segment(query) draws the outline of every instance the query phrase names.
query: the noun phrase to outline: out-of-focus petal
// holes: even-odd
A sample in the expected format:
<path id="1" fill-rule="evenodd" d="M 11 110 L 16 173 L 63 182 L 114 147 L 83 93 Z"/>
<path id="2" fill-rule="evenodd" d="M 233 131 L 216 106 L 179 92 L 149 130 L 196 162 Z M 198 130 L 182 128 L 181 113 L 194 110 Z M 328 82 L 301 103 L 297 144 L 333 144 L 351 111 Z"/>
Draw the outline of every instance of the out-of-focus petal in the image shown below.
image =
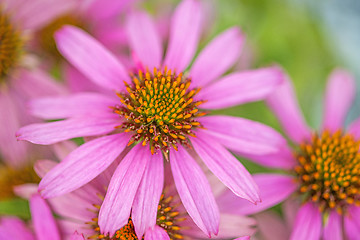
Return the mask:
<path id="1" fill-rule="evenodd" d="M 146 230 L 156 224 L 156 219 L 159 201 L 163 190 L 164 180 L 164 173 L 163 158 L 161 154 L 150 155 L 150 159 L 147 165 L 142 179 L 136 194 L 133 205 L 131 215 L 137 236 L 141 239 Z"/>
<path id="2" fill-rule="evenodd" d="M 145 68 L 148 68 L 151 72 L 154 67 L 159 68 L 161 65 L 161 63 L 163 52 L 161 41 L 159 35 L 156 30 L 154 22 L 148 14 L 144 12 L 135 12 L 128 15 L 128 19 L 126 27 L 128 33 L 130 45 L 141 62 Z"/>
<path id="3" fill-rule="evenodd" d="M 34 225 L 35 233 L 36 235 L 38 240 L 50 240 L 48 239 L 56 240 L 60 240 L 60 236 L 58 228 L 57 228 L 55 220 L 49 207 L 46 202 L 40 195 L 36 194 L 30 198 L 30 209 L 32 216 L 32 221 Z"/>
<path id="4" fill-rule="evenodd" d="M 322 227 L 322 223 L 321 214 L 319 210 L 314 204 L 310 202 L 311 203 L 307 203 L 301 207 L 297 214 L 293 230 L 290 239 L 293 240 L 319 240 L 321 236 Z"/>
<path id="5" fill-rule="evenodd" d="M 346 216 L 344 220 L 345 229 L 345 233 L 348 239 L 351 240 L 357 240 L 360 235 L 360 207 L 353 207 L 349 208 L 349 216 Z"/>
<path id="6" fill-rule="evenodd" d="M 303 142 L 305 140 L 310 138 L 310 131 L 306 124 L 298 103 L 296 97 L 291 81 L 286 77 L 284 83 L 279 87 L 267 98 L 267 102 L 269 106 L 275 114 L 281 123 L 284 129 L 287 134 L 294 142 L 299 143 Z"/>
<path id="7" fill-rule="evenodd" d="M 47 123 L 32 124 L 24 127 L 19 130 L 16 134 L 18 140 L 25 140 L 37 144 L 47 145 L 70 139 L 80 137 L 92 136 L 106 134 L 114 130 L 116 126 L 120 125 L 121 121 L 114 115 L 114 117 L 107 118 L 102 116 L 103 117 L 93 116 L 86 116 L 68 119 L 66 120 Z"/>
<path id="8" fill-rule="evenodd" d="M 244 103 L 262 100 L 266 97 L 273 91 L 283 82 L 284 76 L 283 72 L 276 67 L 271 67 L 243 72 L 239 72 L 230 74 L 203 89 L 196 95 L 196 99 L 207 101 L 201 105 L 201 108 L 210 109 L 218 109 L 225 108 Z"/>
<path id="9" fill-rule="evenodd" d="M 350 124 L 348 131 L 350 133 L 356 138 L 359 139 L 360 137 L 360 118 L 357 119 Z"/>
<path id="10" fill-rule="evenodd" d="M 184 71 L 189 64 L 193 57 L 196 52 L 197 47 L 199 40 L 201 32 L 202 14 L 202 10 L 200 2 L 196 0 L 183 0 L 178 6 L 173 16 L 171 23 L 169 44 L 168 47 L 164 64 L 166 66 L 173 71 L 180 72 Z"/>
<path id="11" fill-rule="evenodd" d="M 35 162 L 34 167 L 35 172 L 37 173 L 39 177 L 43 178 L 43 177 L 53 168 L 58 164 L 54 161 L 52 160 L 48 160 L 44 159 L 43 160 L 39 160 Z"/>
<path id="12" fill-rule="evenodd" d="M 356 87 L 355 83 L 355 79 L 349 73 L 344 70 L 336 69 L 331 75 L 328 81 L 325 97 L 325 101 L 323 121 L 323 129 L 327 129 L 333 132 L 338 130 L 343 127 L 345 120 L 346 115 L 355 97 Z"/>
<path id="13" fill-rule="evenodd" d="M 126 70 L 122 64 L 107 50 L 98 42 L 93 38 L 82 30 L 78 28 L 70 26 L 66 26 L 56 32 L 55 37 L 58 49 L 69 62 L 70 62 L 87 77 L 95 83 L 102 87 L 112 90 L 121 90 L 125 88 L 124 81 L 129 81 L 129 76 Z"/>
<path id="14" fill-rule="evenodd" d="M 296 190 L 297 187 L 292 177 L 284 175 L 276 174 L 255 174 L 254 177 L 255 182 L 259 187 L 260 195 L 262 202 L 256 205 L 252 204 L 247 201 L 238 198 L 230 192 L 226 192 L 222 195 L 217 198 L 221 212 L 234 213 L 245 215 L 252 214 L 262 211 L 275 205 L 279 203 L 285 199 Z"/>
<path id="15" fill-rule="evenodd" d="M 343 233 L 342 232 L 342 219 L 341 221 L 342 216 L 341 216 L 334 210 L 330 212 L 328 220 L 324 228 L 323 236 L 324 240 L 342 240 Z"/>
<path id="16" fill-rule="evenodd" d="M 218 207 L 216 203 L 209 184 L 204 174 L 199 166 L 186 151 L 180 145 L 178 151 L 170 151 L 170 162 L 175 184 L 181 200 L 185 208 L 190 216 L 201 230 L 210 237 L 213 234 L 218 234 L 219 226 L 220 219 Z"/>
<path id="17" fill-rule="evenodd" d="M 76 231 L 71 237 L 70 240 L 85 240 L 84 236 L 82 235 L 84 234 L 80 234 Z"/>
<path id="18" fill-rule="evenodd" d="M 97 0 L 92 2 L 88 8 L 87 15 L 96 21 L 100 21 L 103 19 L 114 17 L 123 11 L 127 9 L 128 6 L 132 3 L 136 1 L 137 0 L 123 0 L 119 1 L 107 0 Z"/>
<path id="19" fill-rule="evenodd" d="M 93 179 L 107 168 L 125 148 L 129 140 L 129 136 L 123 133 L 102 137 L 86 143 L 82 145 L 72 152 L 70 153 L 68 157 L 50 171 L 41 181 L 39 185 L 39 189 L 43 197 L 48 198 L 58 196 L 72 191 L 84 185 Z"/>
<path id="20" fill-rule="evenodd" d="M 24 222 L 17 218 L 13 217 L 1 217 L 0 220 L 0 239 L 2 240 L 6 240 L 11 239 L 11 240 L 15 239 L 28 240 L 35 240 L 35 238 L 30 230 L 26 226 Z"/>
<path id="21" fill-rule="evenodd" d="M 238 196 L 246 199 L 253 203 L 260 202 L 259 192 L 258 188 L 249 172 L 245 168 L 237 159 L 222 146 L 216 141 L 207 135 L 198 133 L 197 135 L 198 137 L 191 140 L 195 150 L 206 165 L 228 188 Z"/>
<path id="22" fill-rule="evenodd" d="M 26 199 L 30 199 L 32 195 L 36 194 L 38 189 L 38 185 L 33 183 L 28 183 L 26 184 L 18 185 L 13 187 L 13 190 L 16 195 L 22 198 Z"/>
<path id="23" fill-rule="evenodd" d="M 169 236 L 164 229 L 156 225 L 152 228 L 149 228 L 146 232 L 144 240 L 170 240 L 170 238 Z"/>
<path id="24" fill-rule="evenodd" d="M 286 225 L 283 219 L 277 214 L 269 210 L 265 212 L 259 213 L 254 216 L 256 220 L 259 234 L 261 234 L 261 239 L 268 240 L 287 240 L 289 239 L 290 231 Z"/>
<path id="25" fill-rule="evenodd" d="M 105 235 L 109 233 L 111 236 L 119 229 L 129 222 L 128 220 L 135 196 L 147 165 L 151 157 L 151 152 L 140 144 L 138 144 L 126 155 L 117 168 L 110 182 L 107 193 L 99 213 L 99 224 L 101 231 Z"/>
<path id="26" fill-rule="evenodd" d="M 245 38 L 241 32 L 237 27 L 233 27 L 223 32 L 207 45 L 205 49 L 200 53 L 190 70 L 190 76 L 192 80 L 191 87 L 200 87 L 204 86 L 219 77 L 227 71 L 235 62 L 239 58 L 244 42 Z"/>

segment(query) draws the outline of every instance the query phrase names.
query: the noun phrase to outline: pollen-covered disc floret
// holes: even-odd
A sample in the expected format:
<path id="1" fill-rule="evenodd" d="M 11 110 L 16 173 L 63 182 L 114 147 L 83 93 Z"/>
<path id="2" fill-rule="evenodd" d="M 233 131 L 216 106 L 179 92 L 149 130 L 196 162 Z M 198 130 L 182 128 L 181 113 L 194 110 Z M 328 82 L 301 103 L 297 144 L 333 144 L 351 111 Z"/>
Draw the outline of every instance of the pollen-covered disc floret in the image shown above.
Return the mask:
<path id="1" fill-rule="evenodd" d="M 305 195 L 306 200 L 312 201 L 318 204 L 320 209 L 324 211 L 331 209 L 335 209 L 340 213 L 346 211 L 348 206 L 353 204 L 360 205 L 360 159 L 359 148 L 360 142 L 354 138 L 351 134 L 343 134 L 341 130 L 333 134 L 328 131 L 324 131 L 322 135 L 315 134 L 310 142 L 305 143 L 300 146 L 300 151 L 296 154 L 299 165 L 294 168 L 301 186 L 299 191 Z"/>
<path id="2" fill-rule="evenodd" d="M 17 63 L 21 55 L 21 51 L 23 44 L 20 33 L 11 22 L 9 16 L 5 13 L 0 4 L 0 83 L 3 81 L 12 69 Z"/>
<path id="3" fill-rule="evenodd" d="M 125 129 L 123 131 L 133 133 L 133 136 L 129 143 L 129 145 L 135 142 L 141 142 L 143 146 L 149 144 L 152 153 L 160 150 L 167 154 L 170 147 L 177 149 L 177 144 L 180 144 L 189 146 L 189 136 L 195 136 L 193 129 L 202 126 L 195 118 L 206 114 L 198 110 L 198 106 L 205 101 L 194 101 L 193 97 L 201 90 L 197 88 L 190 90 L 191 79 L 184 77 L 182 73 L 178 74 L 166 69 L 163 71 L 159 71 L 155 68 L 152 74 L 148 70 L 144 75 L 141 70 L 135 75 L 132 76 L 132 84 L 126 84 L 127 93 L 117 93 L 121 100 L 122 105 L 114 107 L 114 112 L 122 116 L 125 120 L 119 128 Z"/>
<path id="4" fill-rule="evenodd" d="M 179 225 L 179 223 L 185 220 L 184 214 L 180 213 L 176 208 L 181 204 L 176 202 L 172 196 L 165 197 L 163 193 L 158 206 L 157 219 L 156 224 L 161 227 L 166 231 L 169 236 L 171 240 L 182 239 L 185 237 L 181 234 L 181 228 Z M 92 219 L 92 221 L 87 222 L 96 233 L 88 238 L 90 239 L 109 240 L 138 240 L 135 230 L 134 225 L 131 218 L 129 218 L 128 222 L 125 226 L 118 230 L 116 232 L 112 237 L 104 235 L 100 233 L 100 228 L 98 224 L 98 217 Z M 96 208 L 92 211 L 94 211 L 98 214 L 100 209 L 100 205 L 92 205 Z M 103 197 L 99 195 L 100 196 L 103 201 Z"/>

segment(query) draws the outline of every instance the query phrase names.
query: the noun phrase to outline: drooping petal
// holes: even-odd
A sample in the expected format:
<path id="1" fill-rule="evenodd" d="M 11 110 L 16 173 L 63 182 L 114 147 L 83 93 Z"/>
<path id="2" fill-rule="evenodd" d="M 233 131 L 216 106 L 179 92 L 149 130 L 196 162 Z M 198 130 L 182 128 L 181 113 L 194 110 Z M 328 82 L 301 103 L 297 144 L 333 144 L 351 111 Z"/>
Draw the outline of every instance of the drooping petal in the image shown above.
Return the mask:
<path id="1" fill-rule="evenodd" d="M 72 236 L 71 236 L 70 240 L 85 240 L 84 236 L 82 235 L 84 234 L 79 234 L 76 230 Z"/>
<path id="2" fill-rule="evenodd" d="M 144 240 L 170 240 L 170 238 L 169 236 L 164 229 L 156 225 L 152 228 L 149 228 L 146 232 Z"/>
<path id="3" fill-rule="evenodd" d="M 151 152 L 140 144 L 138 144 L 126 155 L 117 168 L 110 182 L 107 193 L 99 213 L 99 224 L 101 232 L 105 234 L 109 233 L 111 236 L 119 229 L 128 223 L 128 219 L 130 215 L 130 211 L 132 207 L 134 199 L 144 173 L 146 167 L 151 157 Z"/>
<path id="4" fill-rule="evenodd" d="M 345 232 L 345 234 L 349 240 L 356 240 L 360 235 L 360 208 L 358 207 L 351 207 L 350 206 L 349 211 L 350 214 L 344 218 Z"/>
<path id="5" fill-rule="evenodd" d="M 106 117 L 86 116 L 68 119 L 66 120 L 47 123 L 32 124 L 24 127 L 19 130 L 16 134 L 18 140 L 25 140 L 37 144 L 47 145 L 70 139 L 78 137 L 94 136 L 108 133 L 114 130 L 116 126 L 120 125 L 121 121 L 115 115 L 108 118 Z"/>
<path id="6" fill-rule="evenodd" d="M 236 26 L 227 30 L 222 33 L 209 43 L 206 47 L 199 55 L 191 68 L 190 72 L 190 76 L 192 80 L 191 87 L 200 87 L 205 86 L 226 72 L 235 62 L 239 58 L 244 42 L 244 37 L 240 30 Z"/>
<path id="7" fill-rule="evenodd" d="M 327 224 L 325 225 L 324 230 L 323 236 L 324 240 L 342 240 L 343 233 L 342 232 L 342 219 L 341 221 L 342 216 L 341 216 L 334 210 L 330 212 L 330 213 Z"/>
<path id="8" fill-rule="evenodd" d="M 196 52 L 197 47 L 201 33 L 202 11 L 201 5 L 199 1 L 195 0 L 183 0 L 178 6 L 172 18 L 171 23 L 169 43 L 164 64 L 166 66 L 173 71 L 180 72 L 184 71 L 189 64 L 193 57 Z"/>
<path id="9" fill-rule="evenodd" d="M 80 71 L 87 77 L 95 83 L 107 89 L 114 90 L 121 90 L 125 88 L 124 81 L 129 81 L 129 77 L 125 68 L 112 54 L 93 38 L 82 30 L 78 28 L 70 26 L 67 26 L 56 32 L 55 39 L 59 50 L 67 60 L 73 64 Z"/>
<path id="10" fill-rule="evenodd" d="M 36 161 L 34 165 L 34 169 L 38 176 L 42 178 L 53 168 L 58 164 L 56 162 L 52 160 L 48 160 L 44 159 L 45 160 L 40 160 Z"/>
<path id="11" fill-rule="evenodd" d="M 344 70 L 336 69 L 331 75 L 328 81 L 325 97 L 325 101 L 323 121 L 323 129 L 327 129 L 333 132 L 338 130 L 343 127 L 346 115 L 355 97 L 356 88 L 355 83 L 355 79 L 349 73 Z"/>
<path id="12" fill-rule="evenodd" d="M 238 117 L 222 116 L 207 116 L 198 119 L 204 127 L 208 130 L 207 133 L 217 138 L 220 143 L 226 147 L 238 153 L 244 153 L 258 155 L 262 155 L 277 152 L 287 146 L 287 142 L 285 138 L 272 128 L 260 123 L 250 120 Z"/>
<path id="13" fill-rule="evenodd" d="M 262 202 L 257 205 L 252 204 L 247 201 L 237 198 L 232 192 L 228 191 L 223 194 L 217 198 L 221 211 L 223 212 L 240 214 L 241 215 L 247 215 L 256 213 L 262 211 L 275 205 L 281 202 L 289 196 L 295 191 L 297 187 L 292 177 L 284 175 L 276 174 L 256 174 L 252 177 L 254 177 L 255 182 L 259 187 L 260 195 Z"/>
<path id="14" fill-rule="evenodd" d="M 221 214 L 220 219 L 220 224 L 219 233 L 214 239 L 231 239 L 238 236 L 250 235 L 254 234 L 256 230 L 255 225 L 256 227 L 256 222 L 254 219 L 249 217 L 232 214 Z"/>
<path id="15" fill-rule="evenodd" d="M 284 221 L 279 215 L 274 212 L 270 210 L 265 212 L 259 213 L 254 216 L 256 220 L 258 231 L 262 238 L 260 239 L 269 240 L 289 240 L 290 230 L 286 225 Z"/>
<path id="16" fill-rule="evenodd" d="M 263 99 L 268 96 L 271 92 L 283 82 L 284 76 L 283 72 L 276 67 L 272 67 L 270 68 L 266 68 L 248 71 L 229 74 L 218 81 L 203 89 L 196 95 L 196 99 L 208 101 L 200 106 L 206 109 L 218 109 L 225 108 L 249 102 L 258 101 Z"/>
<path id="17" fill-rule="evenodd" d="M 38 187 L 38 185 L 34 183 L 29 183 L 25 184 L 19 185 L 13 187 L 13 190 L 16 195 L 22 198 L 26 199 L 30 199 L 31 197 L 32 196 L 37 193 Z"/>
<path id="18" fill-rule="evenodd" d="M 297 214 L 294 227 L 290 238 L 292 240 L 319 240 L 321 236 L 322 227 L 322 223 L 321 214 L 319 210 L 314 204 L 310 202 L 311 203 L 307 203 L 301 207 Z"/>
<path id="19" fill-rule="evenodd" d="M 159 201 L 163 190 L 164 180 L 164 175 L 163 158 L 161 154 L 156 154 L 151 156 L 149 161 L 147 165 L 142 179 L 136 194 L 133 205 L 131 215 L 135 229 L 138 239 L 141 239 L 146 230 L 156 224 L 156 219 Z"/>
<path id="20" fill-rule="evenodd" d="M 30 209 L 32 216 L 32 221 L 34 225 L 35 233 L 37 237 L 38 240 L 50 240 L 48 239 L 56 240 L 60 240 L 60 236 L 58 228 L 57 228 L 55 220 L 49 207 L 46 202 L 40 195 L 36 194 L 30 198 Z"/>
<path id="21" fill-rule="evenodd" d="M 286 77 L 284 83 L 279 87 L 267 98 L 267 102 L 269 106 L 275 114 L 281 123 L 284 129 L 287 134 L 294 142 L 299 143 L 303 142 L 305 140 L 310 138 L 310 131 L 307 126 L 298 104 L 291 80 Z"/>
<path id="22" fill-rule="evenodd" d="M 128 15 L 128 20 L 126 26 L 127 31 L 130 45 L 137 56 L 140 60 L 144 67 L 149 69 L 151 72 L 154 67 L 159 68 L 161 65 L 162 56 L 163 52 L 161 41 L 159 35 L 156 30 L 155 24 L 151 18 L 147 13 L 143 12 L 135 12 Z"/>
<path id="23" fill-rule="evenodd" d="M 29 105 L 29 109 L 31 113 L 35 116 L 45 119 L 60 119 L 72 117 L 82 115 L 100 113 L 109 113 L 113 110 L 110 108 L 122 103 L 110 97 L 106 96 L 102 94 L 92 93 L 79 93 L 77 94 L 73 94 L 69 96 L 51 97 L 41 98 L 30 101 Z"/>
<path id="24" fill-rule="evenodd" d="M 191 140 L 195 150 L 206 165 L 228 188 L 238 196 L 246 199 L 253 203 L 260 202 L 260 199 L 257 185 L 255 183 L 250 174 L 240 162 L 230 153 L 222 146 L 216 141 L 207 135 L 203 133 L 197 133 L 197 137 Z"/>
<path id="25" fill-rule="evenodd" d="M 12 239 L 31 240 L 35 240 L 35 238 L 30 230 L 26 226 L 24 222 L 19 219 L 15 217 L 3 217 L 3 215 L 0 219 L 0 239 L 3 240 Z"/>
<path id="26" fill-rule="evenodd" d="M 170 151 L 170 162 L 175 184 L 181 200 L 185 208 L 190 216 L 201 230 L 210 237 L 213 234 L 217 234 L 218 232 L 220 219 L 218 207 L 216 203 L 209 184 L 204 174 L 199 166 L 186 151 L 183 147 L 179 146 L 178 151 Z"/>
<path id="27" fill-rule="evenodd" d="M 121 133 L 102 137 L 86 143 L 82 145 L 68 155 L 69 156 L 51 170 L 41 181 L 39 185 L 39 189 L 43 197 L 48 198 L 58 196 L 72 191 L 82 186 L 90 181 L 106 169 L 125 148 L 130 138 L 125 134 Z"/>

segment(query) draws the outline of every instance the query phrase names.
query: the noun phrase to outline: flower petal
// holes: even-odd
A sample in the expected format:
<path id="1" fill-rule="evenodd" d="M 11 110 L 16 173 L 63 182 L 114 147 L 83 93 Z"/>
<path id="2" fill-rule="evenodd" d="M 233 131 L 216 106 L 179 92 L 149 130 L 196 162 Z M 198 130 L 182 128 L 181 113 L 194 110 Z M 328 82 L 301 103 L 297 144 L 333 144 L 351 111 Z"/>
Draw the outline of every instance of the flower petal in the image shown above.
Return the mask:
<path id="1" fill-rule="evenodd" d="M 354 136 L 355 138 L 359 139 L 360 137 L 360 118 L 357 119 L 351 123 L 349 127 L 348 132 Z"/>
<path id="2" fill-rule="evenodd" d="M 258 229 L 260 231 L 258 231 L 261 235 L 261 239 L 268 240 L 288 240 L 289 238 L 290 232 L 284 221 L 279 215 L 274 212 L 270 210 L 265 212 L 259 213 L 254 216 L 256 220 Z"/>
<path id="3" fill-rule="evenodd" d="M 296 218 L 295 223 L 290 239 L 293 240 L 319 240 L 321 236 L 322 227 L 322 223 L 321 214 L 319 210 L 314 204 L 310 202 L 302 206 L 298 212 Z"/>
<path id="4" fill-rule="evenodd" d="M 239 58 L 244 42 L 245 38 L 238 27 L 234 27 L 227 30 L 222 33 L 209 43 L 206 47 L 199 55 L 190 70 L 190 74 L 192 81 L 192 87 L 198 87 L 205 86 L 226 72 L 235 62 Z"/>
<path id="5" fill-rule="evenodd" d="M 323 129 L 327 129 L 333 132 L 338 130 L 343 127 L 345 121 L 346 115 L 355 97 L 355 93 L 356 89 L 355 80 L 349 73 L 344 70 L 336 69 L 331 75 L 328 81 L 325 98 L 325 106 L 323 120 Z"/>
<path id="6" fill-rule="evenodd" d="M 30 209 L 32 216 L 32 221 L 34 225 L 35 233 L 37 237 L 38 240 L 50 240 L 48 239 L 56 240 L 60 240 L 60 236 L 58 228 L 57 228 L 55 220 L 49 207 L 46 202 L 40 195 L 36 194 L 30 198 Z"/>
<path id="7" fill-rule="evenodd" d="M 122 64 L 107 50 L 98 42 L 84 31 L 78 28 L 70 26 L 67 26 L 56 32 L 55 37 L 58 49 L 68 61 L 72 63 L 78 70 L 95 83 L 105 88 L 112 90 L 121 90 L 125 88 L 124 81 L 129 81 L 129 76 L 126 70 Z"/>
<path id="8" fill-rule="evenodd" d="M 270 94 L 279 85 L 283 82 L 284 76 L 281 70 L 275 66 L 270 68 L 266 68 L 248 71 L 229 74 L 218 81 L 203 89 L 196 95 L 196 99 L 208 100 L 200 107 L 207 109 L 216 109 L 225 108 L 244 103 L 261 100 Z"/>
<path id="9" fill-rule="evenodd" d="M 323 239 L 326 240 L 342 240 L 343 233 L 342 232 L 342 219 L 341 221 L 342 216 L 341 216 L 334 210 L 332 211 L 331 211 L 329 216 L 328 221 L 325 227 L 324 228 Z"/>
<path id="10" fill-rule="evenodd" d="M 360 207 L 356 207 L 354 206 L 349 208 L 349 212 L 350 214 L 344 218 L 345 231 L 347 238 L 347 239 L 352 240 L 358 239 L 358 238 L 360 235 Z"/>
<path id="11" fill-rule="evenodd" d="M 223 116 L 207 116 L 198 119 L 204 127 L 208 130 L 207 133 L 217 138 L 220 143 L 226 147 L 238 153 L 244 153 L 258 155 L 262 155 L 277 152 L 287 146 L 287 142 L 285 138 L 275 130 L 261 123 L 246 119 L 237 117 Z"/>
<path id="12" fill-rule="evenodd" d="M 93 136 L 97 135 L 106 134 L 114 130 L 116 126 L 120 125 L 122 123 L 118 117 L 113 117 L 107 118 L 103 116 L 101 118 L 95 117 L 86 116 L 82 117 L 73 118 L 65 120 L 47 123 L 32 124 L 24 127 L 19 130 L 16 134 L 18 140 L 25 140 L 37 144 L 48 145 L 65 140 L 74 138 L 78 137 Z"/>
<path id="13" fill-rule="evenodd" d="M 128 15 L 128 20 L 126 26 L 127 31 L 130 45 L 132 49 L 140 60 L 144 67 L 152 70 L 154 67 L 159 68 L 161 65 L 162 56 L 163 52 L 161 41 L 157 32 L 153 21 L 149 15 L 144 12 L 135 12 Z"/>
<path id="14" fill-rule="evenodd" d="M 138 144 L 126 155 L 117 168 L 110 182 L 107 193 L 99 213 L 99 224 L 101 232 L 105 235 L 109 233 L 111 237 L 116 231 L 128 223 L 128 220 L 135 196 L 141 181 L 143 174 L 151 156 L 150 150 L 140 144 Z"/>
<path id="15" fill-rule="evenodd" d="M 207 135 L 203 133 L 197 133 L 197 138 L 193 138 L 191 141 L 193 145 L 195 150 L 206 165 L 228 188 L 238 196 L 246 199 L 253 203 L 260 202 L 259 192 L 258 188 L 249 172 L 245 168 L 237 159 L 222 146 L 216 141 Z"/>
<path id="16" fill-rule="evenodd" d="M 13 189 L 14 193 L 18 196 L 22 198 L 30 200 L 28 199 L 32 198 L 30 197 L 37 193 L 38 187 L 38 185 L 34 183 L 25 183 L 27 184 L 18 185 L 14 186 Z"/>
<path id="17" fill-rule="evenodd" d="M 261 204 L 256 205 L 252 204 L 247 201 L 237 198 L 232 192 L 228 191 L 223 194 L 217 198 L 220 208 L 221 212 L 232 213 L 243 215 L 247 215 L 256 213 L 262 211 L 275 205 L 286 199 L 289 196 L 297 189 L 297 187 L 293 180 L 293 178 L 289 176 L 277 174 L 256 174 L 252 177 L 254 177 L 255 182 L 259 187 L 260 191 L 260 196 L 262 200 Z"/>
<path id="18" fill-rule="evenodd" d="M 53 168 L 58 164 L 54 161 L 50 160 L 43 159 L 45 160 L 37 160 L 34 165 L 34 169 L 37 175 L 42 178 Z"/>
<path id="19" fill-rule="evenodd" d="M 192 219 L 201 230 L 210 237 L 212 233 L 217 234 L 218 232 L 220 219 L 218 207 L 216 203 L 209 184 L 204 174 L 199 166 L 185 150 L 183 147 L 179 146 L 178 151 L 170 151 L 170 162 L 175 184 L 181 200 L 185 208 Z"/>
<path id="20" fill-rule="evenodd" d="M 279 87 L 267 98 L 267 102 L 269 106 L 275 114 L 281 123 L 284 129 L 287 134 L 294 142 L 299 143 L 303 142 L 305 139 L 309 139 L 311 134 L 306 124 L 298 104 L 293 87 L 291 81 L 287 78 L 285 78 L 285 82 Z"/>
<path id="21" fill-rule="evenodd" d="M 169 43 L 165 60 L 164 66 L 166 66 L 173 71 L 180 72 L 184 71 L 189 64 L 193 57 L 196 51 L 200 36 L 201 32 L 202 10 L 200 2 L 196 0 L 183 0 L 178 6 L 172 18 L 171 23 Z"/>
<path id="22" fill-rule="evenodd" d="M 79 93 L 68 96 L 39 98 L 34 100 L 30 101 L 29 106 L 30 112 L 35 116 L 45 119 L 60 119 L 72 117 L 82 115 L 98 113 L 111 113 L 112 109 L 109 107 L 115 106 L 121 102 L 109 97 L 102 94 L 92 93 Z"/>
<path id="23" fill-rule="evenodd" d="M 72 236 L 71 236 L 70 240 L 85 240 L 84 236 L 82 235 L 84 234 L 79 234 L 76 230 Z"/>
<path id="24" fill-rule="evenodd" d="M 149 228 L 146 232 L 146 234 L 144 240 L 170 240 L 170 238 L 166 231 L 162 228 L 156 225 L 152 228 Z"/>
<path id="25" fill-rule="evenodd" d="M 164 172 L 163 159 L 162 154 L 151 155 L 149 162 L 146 167 L 144 174 L 138 189 L 135 197 L 132 209 L 132 213 L 131 215 L 135 229 L 138 239 L 141 239 L 146 230 L 156 224 L 156 220 L 159 201 L 163 190 L 164 180 Z"/>
<path id="26" fill-rule="evenodd" d="M 32 233 L 27 227 L 25 223 L 19 219 L 15 217 L 10 217 L 2 216 L 0 219 L 0 239 L 3 240 L 11 239 L 12 240 L 18 239 L 25 240 L 35 240 L 35 238 Z"/>
<path id="27" fill-rule="evenodd" d="M 243 236 L 245 237 L 241 237 L 234 239 L 237 240 L 250 240 L 250 236 Z"/>
<path id="28" fill-rule="evenodd" d="M 51 170 L 41 181 L 39 185 L 39 189 L 43 197 L 48 198 L 58 196 L 72 191 L 84 185 L 93 179 L 107 168 L 125 148 L 129 140 L 129 136 L 123 133 L 117 134 L 102 137 L 86 143 L 82 145 L 68 155 L 69 156 Z"/>

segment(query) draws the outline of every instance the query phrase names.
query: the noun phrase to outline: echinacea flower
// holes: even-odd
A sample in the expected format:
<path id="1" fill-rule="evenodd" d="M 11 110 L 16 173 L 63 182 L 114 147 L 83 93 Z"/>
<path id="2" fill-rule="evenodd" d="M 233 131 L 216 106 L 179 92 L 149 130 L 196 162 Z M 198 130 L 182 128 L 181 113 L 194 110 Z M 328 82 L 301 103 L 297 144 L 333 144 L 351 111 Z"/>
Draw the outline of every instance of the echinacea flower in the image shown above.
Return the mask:
<path id="1" fill-rule="evenodd" d="M 233 73 L 220 78 L 235 62 L 239 55 L 244 38 L 238 28 L 234 27 L 217 36 L 200 54 L 189 71 L 185 71 L 195 54 L 201 30 L 202 14 L 200 2 L 193 0 L 183 0 L 177 8 L 171 21 L 169 43 L 164 60 L 161 40 L 150 17 L 144 12 L 134 12 L 128 16 L 127 25 L 128 36 L 138 68 L 137 72 L 128 71 L 110 52 L 85 32 L 75 27 L 68 26 L 56 33 L 56 40 L 59 50 L 70 63 L 101 88 L 111 90 L 114 94 L 80 93 L 67 97 L 40 99 L 31 103 L 31 110 L 34 115 L 46 119 L 65 119 L 60 121 L 26 126 L 17 132 L 18 140 L 25 140 L 38 144 L 51 144 L 72 138 L 93 136 L 92 140 L 88 141 L 72 152 L 43 178 L 38 187 L 43 197 L 48 198 L 71 192 L 89 182 L 110 166 L 122 152 L 121 161 L 115 171 L 99 213 L 99 225 L 102 234 L 111 236 L 126 224 L 132 210 L 132 220 L 139 236 L 156 220 L 157 205 L 163 190 L 164 175 L 163 164 L 170 164 L 176 187 L 185 209 L 200 229 L 209 236 L 217 234 L 220 219 L 217 205 L 206 177 L 194 159 L 198 154 L 210 170 L 230 189 L 238 196 L 254 203 L 259 202 L 258 190 L 250 175 L 242 165 L 226 148 L 252 154 L 268 154 L 279 151 L 278 147 L 284 144 L 282 137 L 272 129 L 259 123 L 240 118 L 220 116 L 205 116 L 209 110 L 229 107 L 237 104 L 264 99 L 283 79 L 283 73 L 276 67 Z"/>
<path id="2" fill-rule="evenodd" d="M 48 14 L 47 9 L 53 1 L 49 1 L 37 0 L 24 2 L 20 0 L 1 0 L 0 3 L 0 124 L 1 128 L 0 135 L 0 156 L 7 166 L 14 168 L 21 168 L 27 162 L 28 156 L 28 144 L 17 142 L 14 135 L 20 126 L 34 122 L 34 119 L 27 112 L 25 106 L 25 102 L 34 97 L 42 97 L 50 95 L 57 95 L 65 92 L 61 87 L 42 71 L 36 68 L 36 59 L 28 52 L 29 46 L 28 42 L 29 34 L 39 28 L 48 18 Z"/>
<path id="3" fill-rule="evenodd" d="M 299 109 L 291 82 L 287 81 L 269 97 L 268 104 L 275 113 L 284 127 L 285 131 L 294 144 L 293 148 L 287 145 L 283 145 L 283 150 L 276 154 L 252 159 L 265 166 L 283 169 L 289 174 L 258 174 L 253 177 L 260 188 L 263 203 L 256 207 L 249 206 L 237 208 L 233 205 L 226 207 L 242 214 L 249 214 L 257 212 L 272 206 L 286 199 L 284 206 L 284 212 L 292 228 L 290 239 L 295 240 L 305 240 L 332 239 L 336 240 L 347 239 L 358 239 L 360 232 L 360 155 L 359 151 L 360 125 L 360 119 L 356 120 L 346 129 L 343 124 L 348 110 L 354 98 L 355 92 L 355 81 L 345 70 L 335 70 L 331 75 L 327 83 L 322 127 L 317 131 L 310 131 L 306 125 Z"/>

